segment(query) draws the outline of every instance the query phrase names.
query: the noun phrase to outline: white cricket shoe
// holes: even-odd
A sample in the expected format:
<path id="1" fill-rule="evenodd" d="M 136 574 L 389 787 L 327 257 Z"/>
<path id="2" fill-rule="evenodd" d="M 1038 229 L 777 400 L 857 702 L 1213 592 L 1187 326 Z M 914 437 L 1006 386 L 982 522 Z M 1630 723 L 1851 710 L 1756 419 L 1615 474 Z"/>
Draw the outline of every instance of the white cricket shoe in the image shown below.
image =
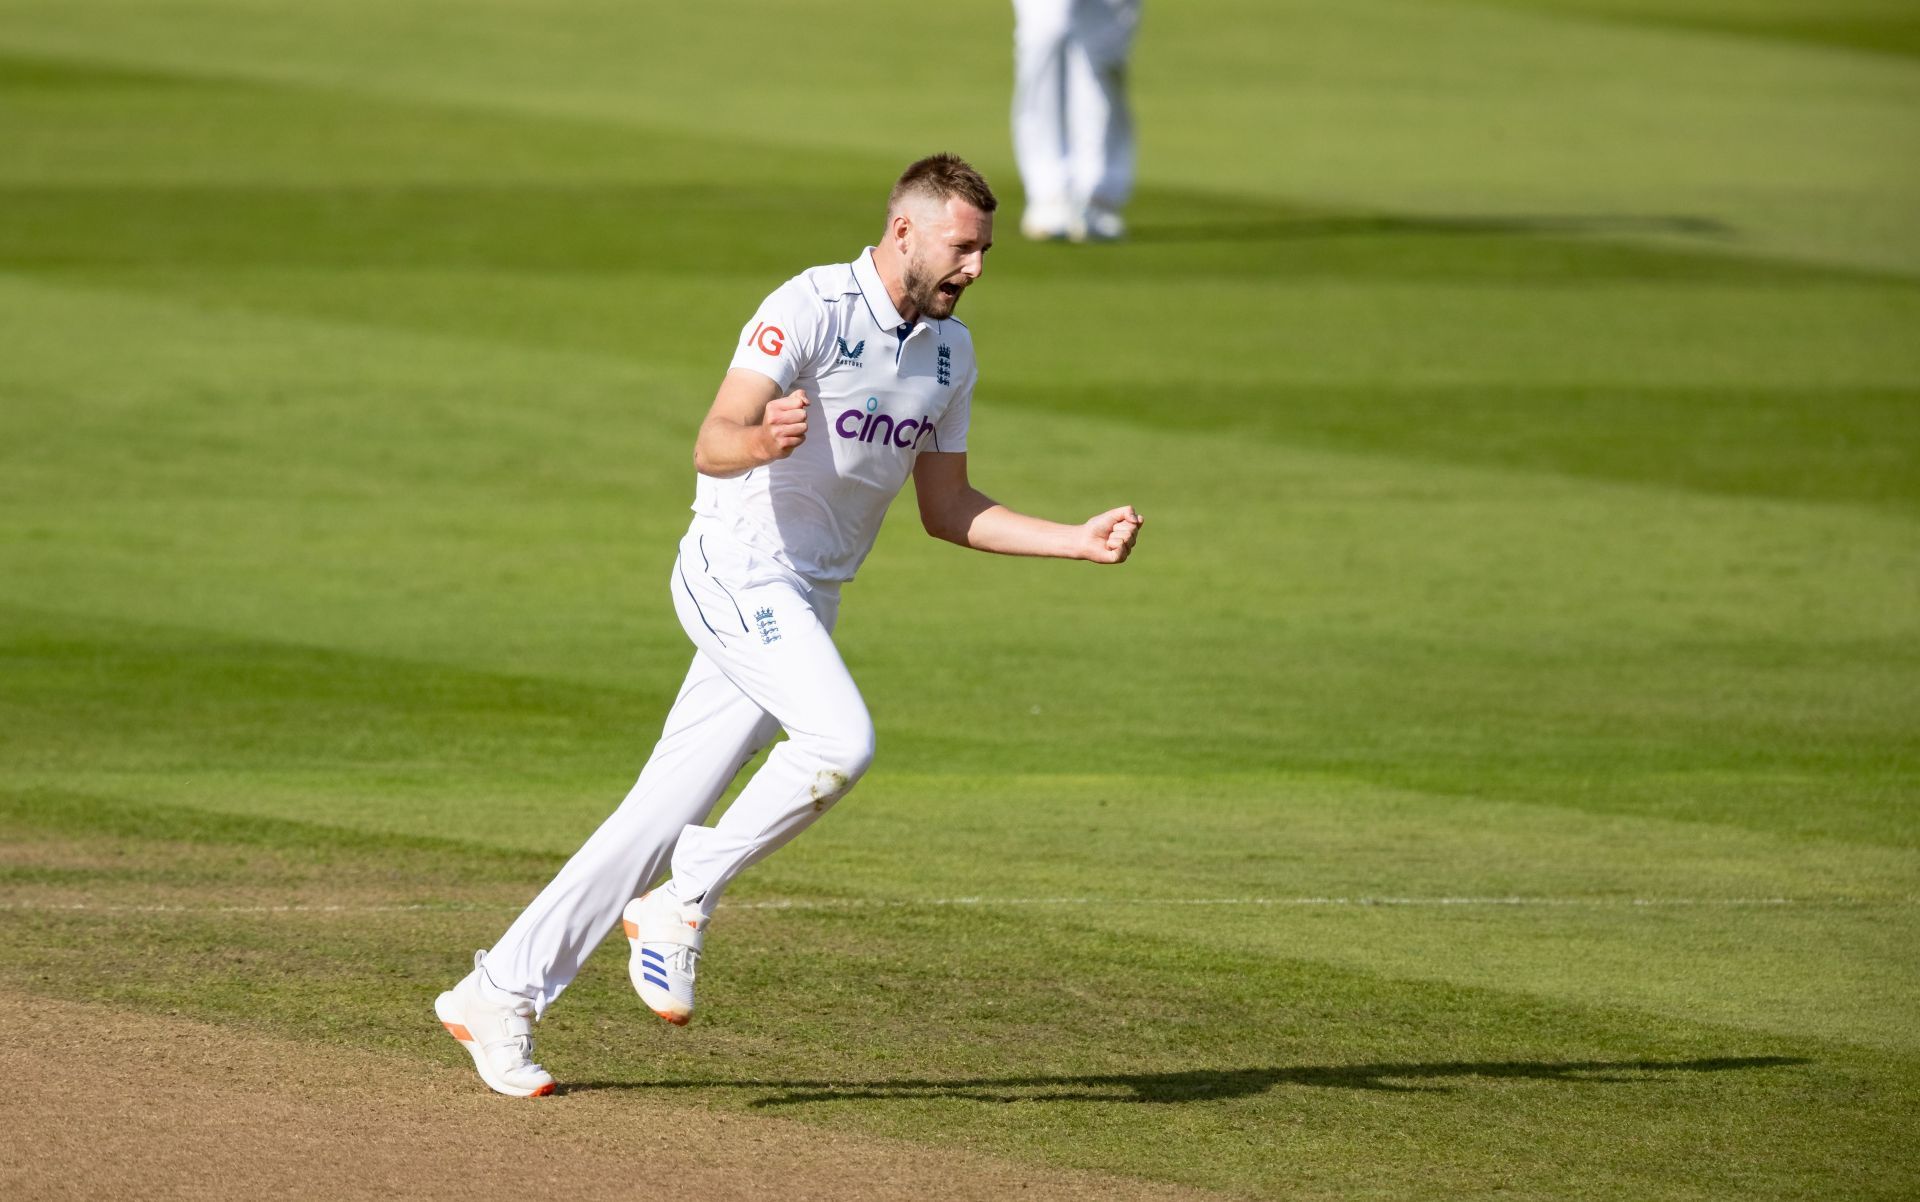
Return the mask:
<path id="1" fill-rule="evenodd" d="M 1076 223 L 1077 231 L 1073 241 L 1108 242 L 1123 240 L 1126 235 L 1126 222 L 1118 210 L 1091 203 L 1086 209 L 1080 221 Z"/>
<path id="2" fill-rule="evenodd" d="M 450 990 L 437 995 L 435 1011 L 445 1027 L 469 1052 L 484 1083 L 497 1092 L 514 1097 L 545 1096 L 555 1092 L 555 1079 L 531 1059 L 534 1006 L 530 999 L 516 998 L 504 1005 L 489 999 L 481 984 L 484 950 L 475 952 L 473 971 Z"/>
<path id="3" fill-rule="evenodd" d="M 1057 241 L 1075 238 L 1076 229 L 1071 209 L 1065 203 L 1047 203 L 1029 204 L 1023 213 L 1020 224 L 1021 233 L 1029 240 L 1040 241 Z"/>
<path id="4" fill-rule="evenodd" d="M 623 913 L 623 927 L 631 946 L 629 974 L 643 1004 L 672 1025 L 688 1024 L 694 1009 L 694 984 L 708 920 L 696 903 L 680 903 L 668 889 L 659 888 L 629 902 Z"/>

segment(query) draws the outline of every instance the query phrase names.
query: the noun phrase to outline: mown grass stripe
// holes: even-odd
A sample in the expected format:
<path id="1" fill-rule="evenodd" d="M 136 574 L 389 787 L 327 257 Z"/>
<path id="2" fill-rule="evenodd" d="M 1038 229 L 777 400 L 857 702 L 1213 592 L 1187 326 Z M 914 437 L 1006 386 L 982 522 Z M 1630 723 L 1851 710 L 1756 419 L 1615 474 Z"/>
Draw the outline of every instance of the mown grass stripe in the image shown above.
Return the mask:
<path id="1" fill-rule="evenodd" d="M 1920 905 L 1920 898 L 1788 897 L 1713 898 L 1709 897 L 1359 897 L 1130 898 L 1112 897 L 1009 898 L 962 897 L 908 898 L 789 899 L 723 902 L 720 910 L 784 911 L 871 910 L 926 908 L 991 909 L 1037 907 L 1251 907 L 1377 907 L 1403 909 L 1495 907 L 1504 908 L 1759 908 L 1820 907 L 1862 909 L 1904 909 Z M 45 912 L 224 914 L 325 913 L 364 914 L 423 912 L 516 912 L 518 905 L 443 902 L 390 905 L 344 904 L 224 905 L 152 905 L 82 902 L 63 903 L 0 900 L 0 911 Z"/>

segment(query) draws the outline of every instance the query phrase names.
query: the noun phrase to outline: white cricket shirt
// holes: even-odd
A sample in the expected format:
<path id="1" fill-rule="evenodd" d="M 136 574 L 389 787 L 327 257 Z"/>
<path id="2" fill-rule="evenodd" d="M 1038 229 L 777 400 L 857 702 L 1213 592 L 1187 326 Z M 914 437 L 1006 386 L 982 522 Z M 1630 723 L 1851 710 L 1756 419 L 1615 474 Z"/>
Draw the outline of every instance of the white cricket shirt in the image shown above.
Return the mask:
<path id="1" fill-rule="evenodd" d="M 969 331 L 958 319 L 902 321 L 866 249 L 852 262 L 815 267 L 793 278 L 767 297 L 744 328 L 729 369 L 750 369 L 770 378 L 784 393 L 803 388 L 810 399 L 806 440 L 788 457 L 727 480 L 698 475 L 694 511 L 720 523 L 738 540 L 771 556 L 806 578 L 822 582 L 849 581 L 874 544 L 886 509 L 907 480 L 921 450 L 952 452 L 965 450 L 971 395 L 978 375 Z"/>

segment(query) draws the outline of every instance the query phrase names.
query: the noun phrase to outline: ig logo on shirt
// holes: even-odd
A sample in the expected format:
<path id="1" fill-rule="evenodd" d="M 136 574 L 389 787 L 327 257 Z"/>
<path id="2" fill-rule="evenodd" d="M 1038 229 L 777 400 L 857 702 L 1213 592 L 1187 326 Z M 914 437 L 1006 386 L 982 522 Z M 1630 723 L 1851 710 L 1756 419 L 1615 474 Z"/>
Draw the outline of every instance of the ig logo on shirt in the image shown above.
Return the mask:
<path id="1" fill-rule="evenodd" d="M 749 344 L 770 357 L 778 357 L 784 349 L 785 334 L 779 327 L 762 323 L 758 323 L 748 338 Z"/>

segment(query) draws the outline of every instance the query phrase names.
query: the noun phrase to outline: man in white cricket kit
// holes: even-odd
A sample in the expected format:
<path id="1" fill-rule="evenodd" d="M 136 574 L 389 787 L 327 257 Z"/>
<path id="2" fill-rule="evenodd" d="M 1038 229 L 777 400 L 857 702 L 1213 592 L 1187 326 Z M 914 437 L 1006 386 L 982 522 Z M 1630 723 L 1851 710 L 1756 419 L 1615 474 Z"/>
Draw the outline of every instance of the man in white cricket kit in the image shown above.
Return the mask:
<path id="1" fill-rule="evenodd" d="M 672 601 L 697 652 L 652 755 L 625 800 L 490 949 L 475 953 L 473 972 L 436 1000 L 436 1012 L 494 1091 L 516 1096 L 549 1094 L 555 1081 L 532 1057 L 532 1024 L 575 978 L 585 958 L 619 920 L 630 942 L 630 975 L 644 1005 L 675 1025 L 692 1017 L 697 959 L 722 890 L 741 870 L 785 844 L 852 788 L 873 760 L 875 734 L 865 704 L 831 637 L 841 592 L 871 548 L 888 504 L 912 475 L 922 524 L 934 536 L 983 551 L 1118 563 L 1128 558 L 1143 519 L 1127 505 L 1070 526 L 1015 513 L 970 485 L 965 447 L 976 372 L 970 333 L 951 313 L 982 272 L 997 203 L 985 180 L 956 156 L 938 155 L 913 163 L 891 191 L 884 237 L 852 262 L 811 268 L 774 291 L 747 325 L 695 443 L 696 513 L 669 576 Z M 715 826 L 702 825 L 730 781 L 783 728 L 787 735 Z"/>
<path id="2" fill-rule="evenodd" d="M 1025 237 L 1042 240 L 1109 241 L 1125 236 L 1124 210 L 1134 183 L 1135 139 L 1127 91 L 1127 62 L 1141 13 L 1141 0 L 1015 0 L 1015 81 L 1012 119 L 1014 146 L 1027 200 L 1020 227 Z"/>

